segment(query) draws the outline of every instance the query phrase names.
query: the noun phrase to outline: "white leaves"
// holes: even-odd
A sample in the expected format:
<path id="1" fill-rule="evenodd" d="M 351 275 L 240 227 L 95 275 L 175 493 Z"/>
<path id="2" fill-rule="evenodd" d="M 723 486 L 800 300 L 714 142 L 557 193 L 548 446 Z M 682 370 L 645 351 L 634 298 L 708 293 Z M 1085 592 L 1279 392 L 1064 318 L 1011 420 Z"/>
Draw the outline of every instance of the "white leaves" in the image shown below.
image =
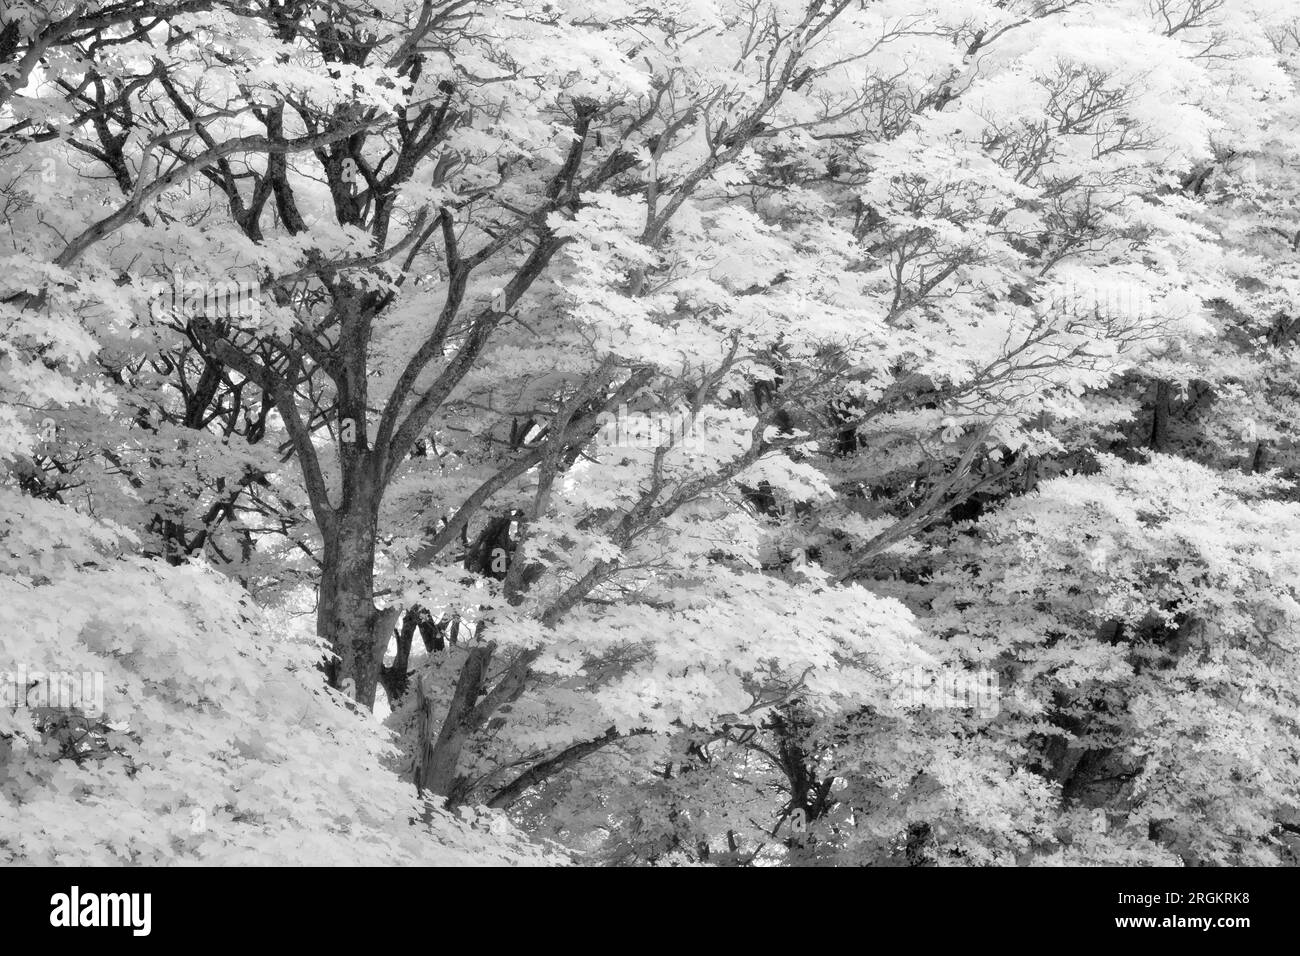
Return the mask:
<path id="1" fill-rule="evenodd" d="M 422 812 L 407 785 L 373 766 L 387 747 L 371 723 L 363 723 L 318 688 L 318 647 L 291 634 L 270 638 L 261 620 L 250 622 L 237 588 L 208 571 L 103 558 L 94 569 L 67 569 L 51 582 L 34 587 L 0 578 L 5 614 L 23 618 L 0 622 L 0 647 L 5 661 L 27 661 L 29 670 L 74 666 L 103 674 L 105 714 L 89 728 L 86 758 L 77 763 L 57 759 L 32 723 L 0 711 L 0 729 L 29 743 L 9 755 L 10 786 L 0 798 L 0 838 L 6 861 L 57 863 L 291 862 L 352 861 L 521 861 L 534 858 L 530 850 L 506 850 L 509 840 L 477 838 L 436 811 L 426 834 L 406 822 Z M 171 812 L 181 794 L 190 807 L 182 815 Z"/>
<path id="2" fill-rule="evenodd" d="M 803 502 L 829 499 L 834 495 L 825 473 L 807 462 L 798 462 L 784 456 L 769 455 L 762 458 L 743 472 L 737 479 L 753 486 L 765 482 L 790 500 Z"/>
<path id="3" fill-rule="evenodd" d="M 0 616 L 10 653 L 105 672 L 113 719 L 96 766 L 53 761 L 30 714 L 11 722 L 39 840 L 8 830 L 0 843 L 37 860 L 412 858 L 410 796 L 372 770 L 383 743 L 351 719 L 357 688 L 320 692 L 309 595 L 324 557 L 283 428 L 297 404 L 327 485 L 337 488 L 391 399 L 398 417 L 444 383 L 414 457 L 399 449 L 377 521 L 379 593 L 390 610 L 417 604 L 462 628 L 458 648 L 420 666 L 448 694 L 467 643 L 491 639 L 503 655 L 539 651 L 526 692 L 466 752 L 468 779 L 489 780 L 608 730 L 657 732 L 592 755 L 603 773 L 630 757 L 666 759 L 678 736 L 751 721 L 756 735 L 779 706 L 813 714 L 808 753 L 856 762 L 834 839 L 891 853 L 918 819 L 963 862 L 1007 862 L 1051 844 L 1052 787 L 1028 765 L 1039 737 L 1064 733 L 1055 694 L 1111 721 L 1098 738 L 1144 757 L 1145 806 L 1179 810 L 1167 772 L 1198 733 L 1220 780 L 1252 740 L 1282 744 L 1295 641 L 1298 516 L 1277 483 L 1164 457 L 1124 464 L 1096 449 L 1137 450 L 1156 386 L 1180 454 L 1221 465 L 1291 468 L 1294 378 L 1296 111 L 1280 14 L 1243 0 L 1176 30 L 1140 2 L 1053 5 L 964 0 L 847 4 L 829 29 L 809 29 L 806 3 L 777 0 L 758 31 L 736 3 L 675 5 L 647 17 L 635 3 L 480 5 L 419 40 L 421 70 L 401 62 L 421 5 L 382 3 L 375 18 L 342 1 L 309 7 L 296 37 L 226 4 L 127 42 L 51 49 L 9 109 L 12 129 L 42 131 L 11 143 L 0 193 L 15 242 L 0 263 L 0 448 L 22 488 L 69 499 L 81 512 L 0 493 Z M 891 679 L 915 666 L 967 669 L 1011 682 L 992 735 L 952 709 L 891 706 Z M 764 816 L 727 759 L 706 785 L 649 773 L 638 795 L 692 796 L 687 814 L 644 814 L 656 840 L 686 818 Z M 198 560 L 179 568 L 131 555 L 172 529 L 186 548 L 210 512 L 222 520 L 208 553 L 256 590 L 260 608 Z M 76 97 L 91 70 L 140 109 L 101 110 L 125 162 L 109 177 Z M 508 514 L 512 548 L 493 543 L 467 563 L 454 542 L 431 560 L 421 547 L 468 502 L 467 545 L 487 514 Z M 221 318 L 228 342 L 287 378 L 273 413 L 256 380 L 190 335 L 200 311 Z M 1248 844 L 1295 775 L 1268 754 L 1251 757 L 1261 793 L 1222 825 Z M 249 138 L 132 210 L 127 195 L 177 161 Z M 1091 858 L 1111 860 L 1119 827 L 1061 812 Z M 54 267 L 67 241 L 117 209 L 118 225 L 69 268 Z M 248 275 L 258 309 L 211 308 L 203 291 Z M 436 835 L 472 852 L 502 823 L 474 816 L 474 835 L 437 817 Z M 567 793 L 591 791 L 585 768 L 547 784 L 546 798 L 563 820 Z M 73 807 L 106 835 L 81 851 L 57 815 Z M 318 33 L 372 55 L 322 61 Z M 258 147 L 274 111 L 294 149 Z M 365 396 L 372 421 L 339 411 L 339 391 Z M 628 375 L 654 375 L 651 386 L 621 397 Z M 837 582 L 865 568 L 872 590 Z M 1215 787 L 1214 780 L 1178 779 L 1187 793 Z M 239 438 L 260 412 L 264 439 Z M 609 801 L 600 832 L 627 809 Z M 38 23 L 24 3 L 20 38 Z"/>
<path id="4" fill-rule="evenodd" d="M 651 264 L 656 258 L 652 250 L 642 245 L 637 238 L 645 223 L 645 203 L 641 197 L 619 197 L 606 192 L 583 195 L 579 210 L 571 219 L 557 213 L 552 214 L 547 223 L 557 236 L 571 237 L 580 241 L 579 252 L 573 253 L 575 260 L 593 270 L 611 262 Z"/>

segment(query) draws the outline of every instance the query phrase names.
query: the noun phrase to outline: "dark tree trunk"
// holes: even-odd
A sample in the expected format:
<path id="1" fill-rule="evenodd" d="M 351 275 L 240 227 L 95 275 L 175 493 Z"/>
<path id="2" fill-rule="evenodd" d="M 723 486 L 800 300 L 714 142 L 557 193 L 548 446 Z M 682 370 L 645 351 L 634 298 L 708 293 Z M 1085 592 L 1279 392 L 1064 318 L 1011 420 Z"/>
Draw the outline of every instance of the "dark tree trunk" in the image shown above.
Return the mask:
<path id="1" fill-rule="evenodd" d="M 417 791 L 445 797 L 449 806 L 455 803 L 463 782 L 457 772 L 459 757 L 466 743 L 477 728 L 474 705 L 485 689 L 487 672 L 494 648 L 491 644 L 475 646 L 468 651 L 445 716 L 435 740 L 433 730 L 436 724 L 431 713 L 431 702 L 426 701 L 420 684 L 420 728 L 415 779 Z"/>
<path id="2" fill-rule="evenodd" d="M 331 685 L 345 690 L 366 708 L 373 708 L 384 651 L 396 614 L 394 608 L 380 613 L 374 605 L 373 576 L 376 545 L 376 517 L 369 501 L 362 500 L 351 512 L 336 512 L 337 519 L 325 541 L 317 616 L 317 634 L 329 644 L 337 658 L 326 668 Z"/>
<path id="3" fill-rule="evenodd" d="M 1248 455 L 1245 468 L 1246 474 L 1252 474 L 1261 473 L 1267 470 L 1267 444 L 1263 441 L 1258 441 L 1255 445 L 1254 449 Z"/>
<path id="4" fill-rule="evenodd" d="M 1168 421 L 1170 412 L 1171 396 L 1171 388 L 1168 382 L 1164 380 L 1157 382 L 1154 403 L 1152 425 L 1149 443 L 1151 450 L 1157 452 L 1163 452 L 1168 443 Z"/>
<path id="5" fill-rule="evenodd" d="M 407 609 L 402 619 L 400 628 L 396 635 L 397 646 L 395 659 L 392 665 L 381 667 L 379 679 L 392 706 L 406 694 L 409 683 L 409 661 L 415 633 L 418 627 L 422 626 L 422 619 L 427 617 L 427 612 L 417 604 Z"/>

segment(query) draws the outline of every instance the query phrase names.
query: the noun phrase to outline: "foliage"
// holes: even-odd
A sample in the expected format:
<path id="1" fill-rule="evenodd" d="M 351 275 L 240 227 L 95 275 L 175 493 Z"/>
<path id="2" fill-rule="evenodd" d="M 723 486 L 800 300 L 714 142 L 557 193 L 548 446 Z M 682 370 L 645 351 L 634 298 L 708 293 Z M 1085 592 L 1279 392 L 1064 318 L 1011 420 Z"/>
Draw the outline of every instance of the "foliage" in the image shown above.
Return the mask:
<path id="1" fill-rule="evenodd" d="M 0 435 L 4 606 L 0 666 L 104 674 L 106 712 L 0 710 L 6 854 L 32 861 L 548 860 L 511 828 L 558 840 L 591 862 L 943 865 L 1295 862 L 1296 780 L 1296 415 L 1300 19 L 1270 0 L 694 0 L 650 7 L 625 2 L 410 0 L 59 0 L 9 4 L 0 18 Z"/>

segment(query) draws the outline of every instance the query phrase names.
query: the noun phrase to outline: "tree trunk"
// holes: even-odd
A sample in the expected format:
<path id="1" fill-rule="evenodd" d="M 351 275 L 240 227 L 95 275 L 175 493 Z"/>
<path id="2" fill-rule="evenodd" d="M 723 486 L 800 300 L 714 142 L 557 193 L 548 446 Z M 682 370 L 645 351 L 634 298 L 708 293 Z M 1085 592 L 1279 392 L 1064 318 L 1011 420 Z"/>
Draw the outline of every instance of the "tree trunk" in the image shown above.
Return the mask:
<path id="1" fill-rule="evenodd" d="M 1168 442 L 1168 422 L 1172 397 L 1172 390 L 1169 382 L 1162 380 L 1157 382 L 1154 401 L 1152 424 L 1149 440 L 1149 446 L 1151 450 L 1160 453 L 1164 451 Z"/>
<path id="2" fill-rule="evenodd" d="M 317 634 L 329 644 L 337 657 L 327 669 L 330 685 L 345 691 L 367 709 L 373 708 L 384 649 L 398 609 L 377 610 L 374 604 L 373 575 L 376 544 L 376 517 L 368 501 L 362 501 L 350 512 L 338 512 L 336 524 L 326 536 L 317 615 Z"/>
<path id="3" fill-rule="evenodd" d="M 385 691 L 388 700 L 393 707 L 404 696 L 408 688 L 409 680 L 408 674 L 410 654 L 417 628 L 421 628 L 428 615 L 419 605 L 413 605 L 407 609 L 401 621 L 401 626 L 396 635 L 397 647 L 394 661 L 391 666 L 381 666 L 379 680 Z"/>
<path id="4" fill-rule="evenodd" d="M 475 719 L 475 703 L 483 693 L 488 667 L 494 651 L 493 644 L 474 646 L 468 652 L 436 740 L 432 733 L 434 724 L 430 703 L 424 696 L 422 683 L 419 690 L 420 729 L 415 777 L 417 793 L 427 792 L 444 797 L 449 805 L 456 802 L 461 781 L 457 772 L 460 753 L 477 727 Z"/>
<path id="5" fill-rule="evenodd" d="M 1248 474 L 1256 474 L 1261 473 L 1267 470 L 1267 444 L 1263 441 L 1258 441 L 1255 445 L 1254 449 L 1248 455 L 1244 470 Z"/>

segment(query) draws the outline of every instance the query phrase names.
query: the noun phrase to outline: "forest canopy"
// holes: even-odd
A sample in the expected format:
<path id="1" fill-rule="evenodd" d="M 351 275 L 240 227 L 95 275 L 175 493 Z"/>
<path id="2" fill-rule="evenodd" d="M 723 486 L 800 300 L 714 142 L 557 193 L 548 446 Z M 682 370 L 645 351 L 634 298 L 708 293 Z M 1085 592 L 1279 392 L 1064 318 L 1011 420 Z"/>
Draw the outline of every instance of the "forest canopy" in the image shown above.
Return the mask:
<path id="1" fill-rule="evenodd" d="M 1271 0 L 205 0 L 8 0 L 0 18 L 0 863 L 576 863 L 616 865 L 1296 865 L 1300 856 L 1300 9 Z"/>

